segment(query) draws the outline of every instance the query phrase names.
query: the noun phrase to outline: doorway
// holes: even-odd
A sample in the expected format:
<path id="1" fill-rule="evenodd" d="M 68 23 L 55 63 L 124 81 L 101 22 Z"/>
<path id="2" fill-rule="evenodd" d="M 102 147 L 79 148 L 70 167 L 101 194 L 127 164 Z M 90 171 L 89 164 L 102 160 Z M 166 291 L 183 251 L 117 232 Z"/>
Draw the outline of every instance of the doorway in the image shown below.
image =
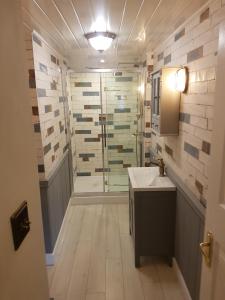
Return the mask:
<path id="1" fill-rule="evenodd" d="M 110 72 L 106 73 L 71 73 L 71 85 L 72 107 L 74 136 L 72 142 L 76 159 L 74 163 L 76 165 L 74 174 L 75 182 L 74 189 L 75 193 L 92 192 L 124 192 L 128 191 L 128 179 L 127 168 L 140 165 L 138 136 L 139 128 L 139 103 L 138 98 L 139 74 L 136 72 Z"/>

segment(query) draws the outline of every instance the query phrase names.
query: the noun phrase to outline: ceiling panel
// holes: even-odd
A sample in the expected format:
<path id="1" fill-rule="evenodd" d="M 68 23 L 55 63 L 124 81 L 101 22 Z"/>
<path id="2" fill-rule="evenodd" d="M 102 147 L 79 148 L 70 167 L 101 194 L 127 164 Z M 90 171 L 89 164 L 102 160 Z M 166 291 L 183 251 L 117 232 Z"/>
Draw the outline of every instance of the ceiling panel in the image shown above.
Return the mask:
<path id="1" fill-rule="evenodd" d="M 73 61 L 73 67 L 79 62 L 79 66 L 90 64 L 90 67 L 99 64 L 100 58 L 104 56 L 107 66 L 119 63 L 127 57 L 137 62 L 147 48 L 152 50 L 162 41 L 167 38 L 170 34 L 190 16 L 208 1 L 206 0 L 22 0 L 24 20 L 25 23 L 39 32 L 62 52 L 69 55 Z M 110 50 L 101 54 L 92 49 L 84 36 L 85 33 L 96 30 L 102 30 L 114 31 L 118 36 Z"/>

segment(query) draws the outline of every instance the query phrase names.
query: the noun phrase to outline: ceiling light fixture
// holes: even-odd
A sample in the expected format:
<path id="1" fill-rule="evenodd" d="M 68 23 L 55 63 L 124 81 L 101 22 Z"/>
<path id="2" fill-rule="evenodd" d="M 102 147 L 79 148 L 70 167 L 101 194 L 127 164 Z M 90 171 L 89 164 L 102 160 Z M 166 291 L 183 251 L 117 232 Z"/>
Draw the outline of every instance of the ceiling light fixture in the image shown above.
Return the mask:
<path id="1" fill-rule="evenodd" d="M 113 41 L 116 37 L 116 34 L 111 32 L 93 32 L 85 34 L 85 36 L 89 42 L 92 47 L 96 50 L 100 52 L 102 52 L 110 48 L 111 45 Z"/>
<path id="2" fill-rule="evenodd" d="M 101 59 L 100 62 L 103 63 L 106 61 L 103 59 Z"/>

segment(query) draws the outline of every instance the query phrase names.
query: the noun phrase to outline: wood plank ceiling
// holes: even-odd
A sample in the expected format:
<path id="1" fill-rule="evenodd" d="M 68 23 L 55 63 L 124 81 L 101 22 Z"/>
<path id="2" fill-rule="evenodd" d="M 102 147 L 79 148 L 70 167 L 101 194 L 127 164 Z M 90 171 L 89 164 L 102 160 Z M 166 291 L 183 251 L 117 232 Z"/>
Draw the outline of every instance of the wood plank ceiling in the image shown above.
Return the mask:
<path id="1" fill-rule="evenodd" d="M 26 26 L 39 32 L 46 40 L 63 54 L 69 58 L 71 66 L 77 70 L 84 70 L 89 68 L 102 67 L 107 68 L 123 66 L 123 65 L 140 61 L 142 56 L 146 49 L 152 50 L 162 41 L 166 38 L 180 25 L 190 16 L 204 4 L 208 1 L 206 0 L 22 0 L 23 19 Z M 116 33 L 117 37 L 109 50 L 101 54 L 91 48 L 83 34 L 100 28 Z M 104 64 L 99 63 L 101 58 L 105 60 Z"/>

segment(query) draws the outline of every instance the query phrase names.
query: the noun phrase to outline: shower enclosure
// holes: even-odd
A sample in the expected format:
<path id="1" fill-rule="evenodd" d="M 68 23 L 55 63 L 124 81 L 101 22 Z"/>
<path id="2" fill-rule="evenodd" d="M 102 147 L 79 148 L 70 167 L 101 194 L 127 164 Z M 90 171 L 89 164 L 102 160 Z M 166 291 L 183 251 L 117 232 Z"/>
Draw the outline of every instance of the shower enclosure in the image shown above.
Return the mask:
<path id="1" fill-rule="evenodd" d="M 138 73 L 126 72 L 112 72 L 110 73 L 75 73 L 71 75 L 72 108 L 73 118 L 74 136 L 76 151 L 76 169 L 75 192 L 115 192 L 128 191 L 128 179 L 127 168 L 140 165 L 139 157 L 138 134 L 139 130 L 138 126 L 139 108 L 138 94 L 139 78 Z"/>

